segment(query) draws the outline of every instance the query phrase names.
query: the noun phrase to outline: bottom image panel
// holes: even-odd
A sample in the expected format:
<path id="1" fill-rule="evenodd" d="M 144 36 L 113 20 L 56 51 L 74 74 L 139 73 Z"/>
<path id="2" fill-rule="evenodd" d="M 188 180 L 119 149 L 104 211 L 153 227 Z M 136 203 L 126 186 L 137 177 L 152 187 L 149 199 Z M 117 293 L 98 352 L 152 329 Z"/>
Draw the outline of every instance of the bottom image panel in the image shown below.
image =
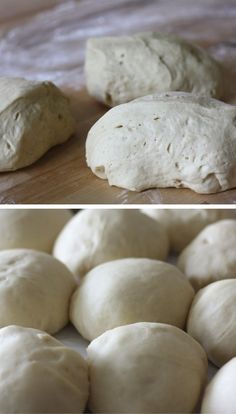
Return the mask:
<path id="1" fill-rule="evenodd" d="M 82 210 L 44 209 L 0 209 L 0 333 L 0 413 L 7 413 L 183 413 L 235 413 L 236 397 L 234 392 L 236 377 L 236 209 L 92 209 Z"/>

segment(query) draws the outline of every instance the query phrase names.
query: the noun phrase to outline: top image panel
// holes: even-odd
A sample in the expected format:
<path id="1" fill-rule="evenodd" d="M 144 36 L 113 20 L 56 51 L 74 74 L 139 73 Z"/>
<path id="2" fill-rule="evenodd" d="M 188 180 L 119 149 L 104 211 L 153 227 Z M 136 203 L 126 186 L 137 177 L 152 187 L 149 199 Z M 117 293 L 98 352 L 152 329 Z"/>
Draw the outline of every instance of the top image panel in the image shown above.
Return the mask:
<path id="1" fill-rule="evenodd" d="M 0 204 L 236 204 L 236 4 L 234 0 L 70 0 L 1 0 L 0 9 Z"/>

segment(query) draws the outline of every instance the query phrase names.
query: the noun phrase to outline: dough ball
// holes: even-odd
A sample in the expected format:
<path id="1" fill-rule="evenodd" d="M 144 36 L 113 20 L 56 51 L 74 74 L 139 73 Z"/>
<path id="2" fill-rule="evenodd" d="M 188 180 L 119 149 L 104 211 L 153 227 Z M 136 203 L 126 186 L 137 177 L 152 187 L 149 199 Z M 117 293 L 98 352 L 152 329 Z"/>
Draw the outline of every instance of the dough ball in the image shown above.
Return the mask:
<path id="1" fill-rule="evenodd" d="M 170 325 L 143 322 L 116 328 L 106 332 L 91 343 L 88 348 L 88 355 L 90 384 L 90 409 L 95 413 L 189 413 L 193 411 L 201 393 L 206 378 L 207 364 L 207 359 L 204 351 L 199 344 L 183 331 Z"/>
<path id="2" fill-rule="evenodd" d="M 231 360 L 219 370 L 206 389 L 203 400 L 202 405 L 201 414 L 235 414 L 236 410 L 236 396 L 235 392 L 236 374 L 236 358 L 234 358 Z"/>
<path id="3" fill-rule="evenodd" d="M 195 297 L 189 313 L 187 328 L 188 333 L 196 339 L 203 346 L 207 353 L 209 359 L 216 365 L 220 367 L 221 366 L 236 355 L 236 279 L 229 279 L 213 283 L 199 291 Z"/>
<path id="4" fill-rule="evenodd" d="M 102 37 L 89 39 L 87 44 L 85 70 L 87 81 L 87 87 L 90 94 L 100 101 L 110 106 L 114 106 L 142 96 L 159 92 L 174 91 L 180 91 L 192 92 L 206 96 L 221 97 L 223 85 L 221 69 L 218 63 L 205 51 L 172 34 L 150 32 L 130 36 L 114 37 Z"/>
<path id="5" fill-rule="evenodd" d="M 0 250 L 16 248 L 28 248 L 43 251 L 50 253 L 52 250 L 54 242 L 58 234 L 72 216 L 69 210 L 57 209 L 42 209 L 38 210 L 34 209 L 0 209 L 0 234 L 5 236 L 0 238 Z"/>
<path id="6" fill-rule="evenodd" d="M 42 331 L 18 326 L 11 326 L 0 329 L 0 375 L 1 379 L 0 386 L 0 412 L 6 414 L 19 414 L 46 413 L 50 414 L 79 413 L 83 413 L 88 397 L 88 371 L 87 364 L 78 352 L 66 347 L 57 340 Z"/>
<path id="7" fill-rule="evenodd" d="M 146 208 L 141 210 L 144 214 L 148 215 L 165 226 L 169 236 L 171 250 L 175 252 L 181 252 L 197 235 L 205 226 L 219 220 L 226 218 L 236 218 L 236 210 L 208 209 L 150 209 Z"/>
<path id="8" fill-rule="evenodd" d="M 30 81 L 20 78 L 12 78 L 0 77 L 0 93 L 1 97 L 0 112 L 0 136 L 2 137 L 0 145 L 0 171 L 16 170 L 29 165 L 36 161 L 53 146 L 65 142 L 75 132 L 75 123 L 70 110 L 69 101 L 55 85 L 50 82 L 40 82 Z"/>
<path id="9" fill-rule="evenodd" d="M 166 230 L 152 219 L 144 215 L 139 210 L 117 209 L 96 209 L 91 210 L 85 210 L 77 214 L 65 227 L 59 235 L 54 248 L 54 256 L 66 264 L 77 277 L 82 276 L 94 267 L 102 263 L 121 258 L 130 257 L 144 257 L 156 259 L 165 260 L 168 254 L 169 245 Z"/>
<path id="10" fill-rule="evenodd" d="M 180 256 L 178 262 L 178 266 L 188 277 L 195 290 L 197 290 L 217 280 L 225 279 L 236 278 L 236 220 L 232 220 L 222 220 L 208 226 L 203 230 L 199 234 L 183 251 Z"/>
<path id="11" fill-rule="evenodd" d="M 26 249 L 13 249 L 13 250 L 0 251 L 0 327 L 15 324 L 44 330 L 50 333 L 54 333 L 58 331 L 68 323 L 69 315 L 69 302 L 76 285 L 70 272 L 63 264 L 48 254 Z"/>
<path id="12" fill-rule="evenodd" d="M 72 298 L 70 313 L 70 319 L 78 331 L 88 340 L 92 340 L 107 330 L 119 326 L 142 321 L 151 322 L 160 322 L 169 324 L 184 328 L 188 311 L 194 295 L 194 292 L 190 284 L 185 277 L 176 267 L 166 263 L 149 259 L 129 259 L 122 259 L 102 264 L 89 272 L 85 277 L 81 285 L 74 294 Z"/>
<path id="13" fill-rule="evenodd" d="M 86 143 L 86 156 L 88 165 L 96 176 L 108 180 L 109 184 L 134 191 L 140 191 L 151 188 L 162 187 L 190 188 L 196 192 L 205 194 L 223 191 L 236 186 L 236 126 L 235 122 L 236 112 L 236 107 L 208 98 L 182 92 L 172 92 L 147 96 L 116 107 L 110 110 L 95 123 L 89 131 Z"/>

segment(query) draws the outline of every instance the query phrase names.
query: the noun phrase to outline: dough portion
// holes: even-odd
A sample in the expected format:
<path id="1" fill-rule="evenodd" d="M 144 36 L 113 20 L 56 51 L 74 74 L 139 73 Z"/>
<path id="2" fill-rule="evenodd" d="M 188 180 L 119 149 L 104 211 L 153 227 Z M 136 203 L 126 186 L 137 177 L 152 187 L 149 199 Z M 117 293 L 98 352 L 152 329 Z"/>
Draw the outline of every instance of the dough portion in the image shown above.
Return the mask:
<path id="1" fill-rule="evenodd" d="M 192 336 L 202 345 L 211 361 L 219 367 L 224 364 L 232 358 L 236 356 L 236 279 L 230 279 L 228 280 L 218 281 L 211 284 L 198 292 L 190 309 L 187 326 L 188 333 Z"/>
<path id="2" fill-rule="evenodd" d="M 88 356 L 90 383 L 90 389 L 89 406 L 93 413 L 187 413 L 193 412 L 206 379 L 207 363 L 206 354 L 199 344 L 183 331 L 170 325 L 143 322 L 116 328 L 106 332 L 91 343 L 88 347 Z"/>
<path id="3" fill-rule="evenodd" d="M 86 275 L 81 284 L 72 297 L 70 312 L 70 318 L 72 322 L 81 335 L 90 341 L 103 333 L 107 330 L 119 326 L 143 321 L 148 322 L 158 322 L 171 324 L 181 328 L 185 327 L 186 318 L 194 295 L 194 291 L 185 277 L 176 267 L 164 262 L 149 259 L 129 258 L 117 260 L 99 265 L 92 270 Z"/>
<path id="4" fill-rule="evenodd" d="M 185 248 L 179 257 L 178 262 L 178 266 L 189 279 L 195 290 L 198 290 L 211 283 L 218 280 L 225 279 L 236 278 L 236 252 L 235 248 L 236 244 L 236 220 L 230 219 L 226 220 L 222 220 L 208 226 L 200 232 L 198 236 Z"/>
<path id="5" fill-rule="evenodd" d="M 67 223 L 72 216 L 71 212 L 69 210 L 57 209 L 6 209 L 0 209 L 0 234 L 5 236 L 0 238 L 0 250 L 3 250 L 15 248 L 26 248 L 44 251 L 50 253 L 52 250 L 54 242 L 57 236 L 66 223 Z"/>
<path id="6" fill-rule="evenodd" d="M 61 343 L 44 332 L 39 330 L 17 326 L 11 326 L 0 329 L 0 357 L 1 361 L 0 370 L 0 376 L 2 379 L 0 383 L 0 412 L 6 414 L 58 413 L 83 413 L 88 397 L 88 369 L 86 361 L 82 358 L 78 352 L 66 347 Z"/>
<path id="7" fill-rule="evenodd" d="M 201 413 L 204 414 L 235 414 L 236 400 L 235 388 L 236 378 L 236 358 L 233 358 L 219 370 L 206 389 L 203 399 Z"/>
<path id="8" fill-rule="evenodd" d="M 171 250 L 178 253 L 182 251 L 198 234 L 205 226 L 219 220 L 226 218 L 236 218 L 236 210 L 208 209 L 150 209 L 147 208 L 140 210 L 145 214 L 151 217 L 165 226 L 169 236 Z"/>
<path id="9" fill-rule="evenodd" d="M 76 277 L 82 276 L 94 267 L 102 263 L 122 258 L 131 257 L 143 257 L 155 259 L 165 260 L 168 254 L 169 248 L 168 238 L 165 229 L 151 218 L 144 215 L 139 210 L 117 209 L 96 209 L 92 210 L 84 210 L 72 218 L 59 235 L 54 246 L 54 256 L 66 264 Z"/>
<path id="10" fill-rule="evenodd" d="M 14 249 L 10 250 L 0 251 L 0 327 L 8 326 L 13 324 L 45 330 L 50 333 L 54 333 L 60 330 L 68 323 L 69 317 L 69 302 L 76 285 L 71 272 L 60 262 L 51 256 L 45 253 L 27 249 Z"/>
<path id="11" fill-rule="evenodd" d="M 36 161 L 53 146 L 65 142 L 75 131 L 75 122 L 71 113 L 68 100 L 56 86 L 50 82 L 40 82 L 30 81 L 20 78 L 12 78 L 0 77 L 0 93 L 1 97 L 0 108 L 0 171 L 16 170 L 29 165 Z"/>
<path id="12" fill-rule="evenodd" d="M 118 105 L 149 94 L 171 91 L 184 91 L 214 97 L 221 97 L 223 90 L 223 75 L 219 64 L 204 50 L 172 34 L 165 34 L 154 32 L 147 32 L 130 36 L 90 38 L 87 42 L 85 70 L 87 87 L 90 94 L 100 101 L 110 106 Z"/>
<path id="13" fill-rule="evenodd" d="M 88 165 L 94 174 L 103 179 L 107 179 L 109 184 L 134 191 L 140 191 L 150 188 L 163 187 L 189 188 L 198 193 L 215 193 L 236 187 L 236 126 L 235 122 L 236 112 L 236 107 L 225 103 L 208 98 L 182 92 L 170 92 L 151 96 L 147 96 L 116 107 L 110 110 L 95 123 L 88 133 L 86 144 L 86 156 Z"/>

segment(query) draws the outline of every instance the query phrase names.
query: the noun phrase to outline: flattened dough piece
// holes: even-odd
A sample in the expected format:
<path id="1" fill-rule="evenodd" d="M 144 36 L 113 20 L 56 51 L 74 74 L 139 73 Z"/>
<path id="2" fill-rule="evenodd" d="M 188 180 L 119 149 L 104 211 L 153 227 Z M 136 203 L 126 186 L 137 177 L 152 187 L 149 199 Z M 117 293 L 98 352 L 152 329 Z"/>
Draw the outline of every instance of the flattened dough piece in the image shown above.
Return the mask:
<path id="1" fill-rule="evenodd" d="M 29 165 L 36 161 L 53 146 L 65 142 L 75 132 L 75 122 L 71 113 L 68 100 L 56 86 L 50 82 L 40 82 L 30 81 L 20 78 L 10 78 L 0 77 L 0 171 L 16 170 Z"/>
<path id="2" fill-rule="evenodd" d="M 78 352 L 66 347 L 59 341 L 42 331 L 18 326 L 10 326 L 5 328 L 0 329 L 0 376 L 2 379 L 0 383 L 0 412 L 6 414 L 59 413 L 57 414 L 74 413 L 83 413 L 88 397 L 88 370 L 87 363 Z"/>
<path id="3" fill-rule="evenodd" d="M 88 90 L 90 94 L 100 101 L 110 106 L 125 103 L 141 96 L 167 91 L 183 91 L 196 93 L 206 96 L 221 97 L 223 88 L 223 77 L 219 64 L 205 51 L 172 34 L 164 34 L 151 32 L 137 34 L 132 36 L 90 38 L 87 43 L 85 70 Z"/>
<path id="4" fill-rule="evenodd" d="M 207 226 L 198 235 L 182 252 L 178 260 L 178 266 L 189 279 L 195 290 L 198 290 L 207 285 L 215 281 L 225 279 L 236 278 L 236 220 L 229 219 L 227 220 L 222 220 Z"/>
<path id="5" fill-rule="evenodd" d="M 141 191 L 149 188 L 162 187 L 184 187 L 189 188 L 199 193 L 215 193 L 236 187 L 236 107 L 211 99 L 181 92 L 171 92 L 141 98 L 114 108 L 110 110 L 96 122 L 89 132 L 86 143 L 86 151 L 87 163 L 95 175 L 108 180 L 109 184 L 135 191 Z"/>
<path id="6" fill-rule="evenodd" d="M 98 413 L 192 413 L 195 407 L 206 379 L 207 363 L 206 354 L 199 344 L 183 331 L 170 325 L 143 322 L 119 327 L 108 331 L 93 341 L 88 347 L 88 354 L 90 385 L 89 405 L 92 412 Z"/>

